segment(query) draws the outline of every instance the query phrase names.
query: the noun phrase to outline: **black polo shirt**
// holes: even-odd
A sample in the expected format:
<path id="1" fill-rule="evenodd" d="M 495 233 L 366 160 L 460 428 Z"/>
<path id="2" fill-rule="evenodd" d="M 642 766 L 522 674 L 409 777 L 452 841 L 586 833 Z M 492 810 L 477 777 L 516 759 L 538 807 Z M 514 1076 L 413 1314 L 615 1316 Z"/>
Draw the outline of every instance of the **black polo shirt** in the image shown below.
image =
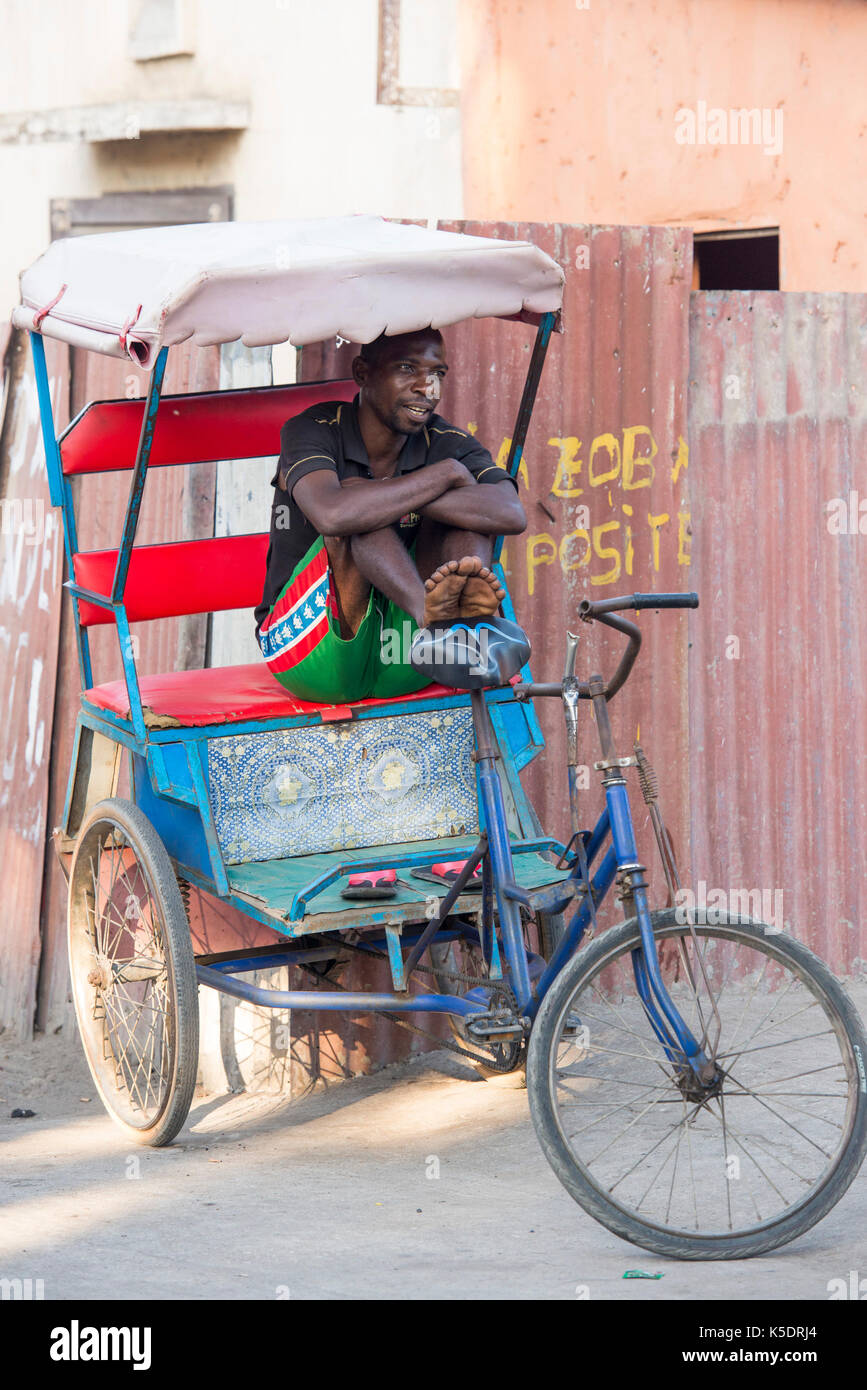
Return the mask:
<path id="1" fill-rule="evenodd" d="M 271 481 L 274 491 L 263 597 L 255 611 L 256 633 L 296 567 L 319 534 L 291 495 L 295 485 L 303 476 L 318 469 L 332 468 L 339 477 L 373 477 L 358 421 L 358 395 L 352 403 L 332 402 L 314 406 L 286 422 L 281 431 L 281 450 L 277 470 Z M 510 476 L 493 462 L 492 456 L 472 435 L 434 414 L 419 434 L 407 436 L 397 460 L 396 476 L 451 457 L 459 459 L 480 483 L 498 482 Z M 412 511 L 393 525 L 408 546 L 418 531 L 421 517 Z"/>

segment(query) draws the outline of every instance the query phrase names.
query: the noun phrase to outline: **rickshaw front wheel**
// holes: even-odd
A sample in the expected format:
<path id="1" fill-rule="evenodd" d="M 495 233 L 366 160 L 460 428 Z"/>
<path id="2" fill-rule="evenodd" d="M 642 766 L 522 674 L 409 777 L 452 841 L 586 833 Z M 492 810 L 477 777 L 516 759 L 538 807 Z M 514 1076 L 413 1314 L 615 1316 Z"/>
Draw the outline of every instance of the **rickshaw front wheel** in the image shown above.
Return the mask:
<path id="1" fill-rule="evenodd" d="M 183 1126 L 194 1094 L 198 1063 L 198 1008 L 195 966 L 186 912 L 170 858 L 153 825 L 136 805 L 118 797 L 97 803 L 83 821 L 77 840 L 69 879 L 68 944 L 74 1006 L 89 1068 L 106 1110 L 133 1142 L 156 1147 L 168 1144 Z"/>

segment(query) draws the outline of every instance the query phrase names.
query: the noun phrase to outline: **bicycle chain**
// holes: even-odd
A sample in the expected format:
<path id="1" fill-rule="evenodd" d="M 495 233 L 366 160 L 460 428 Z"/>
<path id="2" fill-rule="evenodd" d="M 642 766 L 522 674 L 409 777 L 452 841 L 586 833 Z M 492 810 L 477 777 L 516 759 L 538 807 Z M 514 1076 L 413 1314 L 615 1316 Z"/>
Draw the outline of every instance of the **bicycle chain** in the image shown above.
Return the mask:
<path id="1" fill-rule="evenodd" d="M 376 1010 L 379 1014 L 398 1026 L 435 1042 L 437 1046 L 503 1073 L 508 1073 L 518 1068 L 518 1061 L 506 1063 L 499 1060 L 495 1054 L 472 1052 L 453 1041 L 444 1039 L 388 1011 Z M 483 986 L 506 997 L 511 1009 L 517 1015 L 517 1000 L 510 986 L 501 981 L 492 980 L 488 977 L 479 977 L 458 971 L 428 967 L 417 964 L 412 971 L 442 977 L 475 986 Z M 347 949 L 363 956 L 388 962 L 388 957 L 385 953 L 366 947 L 362 947 L 342 940 L 339 949 Z M 329 972 L 320 973 L 303 964 L 300 968 L 307 970 L 319 979 L 327 979 L 340 990 L 351 992 L 337 981 L 329 978 Z M 501 1046 L 509 1045 L 504 1042 Z"/>

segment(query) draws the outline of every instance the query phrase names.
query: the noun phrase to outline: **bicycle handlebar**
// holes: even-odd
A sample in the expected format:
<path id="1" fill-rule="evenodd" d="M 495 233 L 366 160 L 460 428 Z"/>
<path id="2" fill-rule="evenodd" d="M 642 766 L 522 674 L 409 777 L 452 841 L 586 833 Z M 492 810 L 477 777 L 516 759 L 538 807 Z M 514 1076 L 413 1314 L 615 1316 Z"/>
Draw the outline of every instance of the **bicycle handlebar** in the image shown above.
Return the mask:
<path id="1" fill-rule="evenodd" d="M 630 674 L 640 649 L 642 638 L 640 629 L 627 619 L 614 616 L 618 611 L 634 609 L 693 608 L 699 607 L 699 597 L 695 592 L 681 593 L 635 594 L 612 599 L 593 601 L 584 599 L 579 606 L 579 615 L 584 622 L 598 621 L 628 637 L 628 642 L 614 675 L 604 688 L 604 698 L 608 701 L 620 690 Z M 516 699 L 524 699 L 540 696 L 562 695 L 565 682 L 555 683 L 526 683 L 513 686 Z M 589 683 L 576 681 L 578 699 L 593 699 Z"/>
<path id="2" fill-rule="evenodd" d="M 579 606 L 579 616 L 588 621 L 607 613 L 628 610 L 675 608 L 697 608 L 699 604 L 699 595 L 693 592 L 683 593 L 636 594 L 610 599 L 593 601 L 584 599 Z"/>

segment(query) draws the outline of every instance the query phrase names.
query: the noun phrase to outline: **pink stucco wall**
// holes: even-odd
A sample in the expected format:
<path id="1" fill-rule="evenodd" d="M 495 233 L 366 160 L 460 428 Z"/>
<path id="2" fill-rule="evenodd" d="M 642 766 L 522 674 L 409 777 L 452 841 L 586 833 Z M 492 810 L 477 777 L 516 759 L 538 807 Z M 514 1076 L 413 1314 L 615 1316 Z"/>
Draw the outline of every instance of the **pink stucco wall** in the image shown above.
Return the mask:
<path id="1" fill-rule="evenodd" d="M 689 225 L 696 231 L 778 225 L 781 238 L 781 289 L 824 291 L 867 289 L 867 214 L 862 196 L 867 165 L 867 89 L 862 76 L 867 43 L 867 6 L 859 0 L 462 0 L 460 8 L 465 216 L 470 217 L 544 222 Z M 710 143 L 730 131 L 712 117 L 713 108 L 767 111 L 770 154 L 762 144 Z M 704 103 L 706 143 L 679 143 L 677 112 L 689 108 L 699 118 L 699 103 Z"/>

